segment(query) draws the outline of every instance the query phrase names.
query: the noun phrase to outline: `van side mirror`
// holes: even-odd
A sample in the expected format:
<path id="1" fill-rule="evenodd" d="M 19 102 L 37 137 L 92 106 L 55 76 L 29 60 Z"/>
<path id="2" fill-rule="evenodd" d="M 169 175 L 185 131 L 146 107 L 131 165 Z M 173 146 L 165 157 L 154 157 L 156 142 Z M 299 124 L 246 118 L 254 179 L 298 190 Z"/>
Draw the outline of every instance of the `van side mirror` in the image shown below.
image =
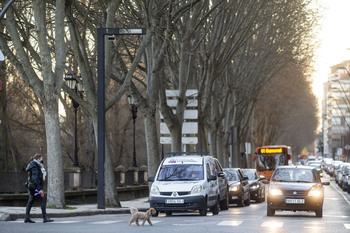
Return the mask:
<path id="1" fill-rule="evenodd" d="M 155 178 L 153 177 L 149 177 L 148 180 L 150 182 L 154 182 Z"/>
<path id="2" fill-rule="evenodd" d="M 213 180 L 217 180 L 217 177 L 214 175 L 210 175 L 208 178 L 209 181 Z"/>
<path id="3" fill-rule="evenodd" d="M 225 174 L 222 172 L 218 172 L 218 177 L 225 177 Z"/>

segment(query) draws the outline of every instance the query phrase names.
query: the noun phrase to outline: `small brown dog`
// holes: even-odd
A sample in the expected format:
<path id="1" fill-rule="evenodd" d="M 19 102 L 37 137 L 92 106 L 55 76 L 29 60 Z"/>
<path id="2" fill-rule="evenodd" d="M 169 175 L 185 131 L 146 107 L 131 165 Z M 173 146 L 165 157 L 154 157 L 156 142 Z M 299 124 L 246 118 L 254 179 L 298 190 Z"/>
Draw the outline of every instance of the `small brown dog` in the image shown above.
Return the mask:
<path id="1" fill-rule="evenodd" d="M 141 219 L 143 220 L 142 225 L 143 227 L 145 223 L 147 220 L 148 222 L 152 227 L 153 225 L 150 219 L 151 215 L 152 215 L 156 214 L 156 210 L 153 208 L 151 208 L 145 212 L 139 212 L 138 209 L 132 207 L 131 206 L 130 211 L 132 215 L 132 216 L 129 222 L 129 225 L 135 221 L 135 222 L 139 227 L 140 225 L 138 221 L 140 219 Z"/>

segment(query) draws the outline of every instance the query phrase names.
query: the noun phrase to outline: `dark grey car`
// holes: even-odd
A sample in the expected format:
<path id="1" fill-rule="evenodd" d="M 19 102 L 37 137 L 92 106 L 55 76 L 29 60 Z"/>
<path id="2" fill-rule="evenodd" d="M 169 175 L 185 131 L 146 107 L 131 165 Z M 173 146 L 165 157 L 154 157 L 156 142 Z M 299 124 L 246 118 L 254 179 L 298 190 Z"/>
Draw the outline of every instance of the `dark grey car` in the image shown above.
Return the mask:
<path id="1" fill-rule="evenodd" d="M 323 210 L 324 192 L 323 185 L 329 185 L 331 182 L 322 182 L 318 174 L 316 169 L 308 166 L 279 166 L 274 172 L 271 178 L 267 196 L 267 216 L 273 216 L 276 211 L 314 211 L 317 217 L 323 217 Z M 267 183 L 269 181 L 263 181 Z"/>
<path id="2" fill-rule="evenodd" d="M 224 172 L 229 185 L 229 202 L 232 203 L 236 204 L 240 207 L 243 207 L 244 205 L 249 206 L 250 204 L 250 195 L 248 177 L 243 175 L 244 174 L 240 168 L 223 168 Z"/>

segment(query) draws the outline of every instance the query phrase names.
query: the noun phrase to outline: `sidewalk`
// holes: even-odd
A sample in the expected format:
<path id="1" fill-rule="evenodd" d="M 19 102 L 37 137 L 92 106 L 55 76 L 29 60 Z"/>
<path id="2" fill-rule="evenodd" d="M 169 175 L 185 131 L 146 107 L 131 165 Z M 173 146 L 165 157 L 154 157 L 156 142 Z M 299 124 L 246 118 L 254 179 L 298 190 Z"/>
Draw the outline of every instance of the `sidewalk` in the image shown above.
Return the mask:
<path id="1" fill-rule="evenodd" d="M 65 217 L 84 216 L 100 214 L 126 214 L 130 213 L 129 207 L 133 207 L 145 212 L 150 206 L 148 201 L 148 197 L 143 197 L 145 198 L 141 198 L 128 201 L 121 201 L 121 208 L 113 208 L 97 209 L 97 204 L 72 205 L 68 205 L 68 207 L 72 207 L 75 209 L 55 209 L 47 208 L 47 213 L 50 218 L 61 217 Z M 25 215 L 25 207 L 4 206 L 0 206 L 0 221 L 10 221 L 18 219 L 24 219 Z M 42 218 L 40 206 L 32 207 L 30 215 L 31 218 Z"/>

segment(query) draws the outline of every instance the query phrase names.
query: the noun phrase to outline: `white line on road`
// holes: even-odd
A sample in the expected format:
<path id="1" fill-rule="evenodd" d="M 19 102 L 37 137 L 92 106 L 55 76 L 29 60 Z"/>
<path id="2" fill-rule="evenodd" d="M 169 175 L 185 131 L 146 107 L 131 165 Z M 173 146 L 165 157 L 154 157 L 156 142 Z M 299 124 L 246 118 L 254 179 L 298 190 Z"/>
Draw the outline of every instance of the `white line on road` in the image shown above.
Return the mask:
<path id="1" fill-rule="evenodd" d="M 282 228 L 282 227 L 284 223 L 282 222 L 264 222 L 261 226 L 261 227 L 276 228 Z"/>
<path id="2" fill-rule="evenodd" d="M 335 187 L 334 183 L 331 183 L 331 184 L 337 192 L 341 194 L 345 201 L 350 205 L 350 203 L 346 196 L 341 192 L 340 192 L 336 186 Z"/>
<path id="3" fill-rule="evenodd" d="M 221 222 L 216 225 L 225 226 L 238 226 L 244 221 L 221 221 Z"/>
<path id="4" fill-rule="evenodd" d="M 102 224 L 100 225 L 107 224 L 111 224 L 120 222 L 122 221 L 100 221 L 96 222 L 91 222 L 87 224 Z"/>

